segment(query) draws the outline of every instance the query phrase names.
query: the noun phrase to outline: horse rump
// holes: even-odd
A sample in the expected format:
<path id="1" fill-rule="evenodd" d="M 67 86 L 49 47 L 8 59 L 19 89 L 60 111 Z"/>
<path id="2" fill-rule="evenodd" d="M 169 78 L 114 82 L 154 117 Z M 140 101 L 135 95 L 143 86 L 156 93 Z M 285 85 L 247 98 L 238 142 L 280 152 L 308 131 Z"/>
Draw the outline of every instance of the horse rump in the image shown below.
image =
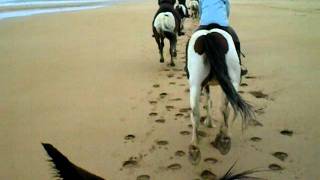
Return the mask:
<path id="1" fill-rule="evenodd" d="M 196 41 L 194 47 L 195 51 L 199 54 L 205 53 L 211 68 L 209 75 L 209 78 L 216 78 L 235 112 L 235 113 L 239 112 L 243 120 L 243 124 L 246 128 L 248 121 L 254 118 L 254 113 L 251 105 L 241 98 L 234 86 L 229 75 L 225 56 L 228 51 L 228 43 L 224 36 L 217 32 L 212 32 L 205 35 L 200 36 Z"/>

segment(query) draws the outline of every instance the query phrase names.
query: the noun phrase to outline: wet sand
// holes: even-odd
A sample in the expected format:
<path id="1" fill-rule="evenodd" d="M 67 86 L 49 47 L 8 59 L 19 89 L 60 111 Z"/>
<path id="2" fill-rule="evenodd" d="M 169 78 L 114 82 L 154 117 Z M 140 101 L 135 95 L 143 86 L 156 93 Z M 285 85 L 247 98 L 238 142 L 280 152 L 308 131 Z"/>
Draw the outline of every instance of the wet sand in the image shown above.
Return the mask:
<path id="1" fill-rule="evenodd" d="M 174 68 L 166 66 L 169 61 L 168 42 L 165 47 L 166 51 L 165 64 L 160 64 L 157 46 L 151 36 L 151 22 L 158 5 L 152 1 L 134 4 L 118 5 L 108 8 L 86 11 L 35 16 L 0 21 L 0 95 L 0 179 L 52 179 L 52 172 L 40 142 L 50 142 L 78 165 L 107 179 L 134 179 L 143 174 L 157 180 L 197 179 L 204 170 L 209 170 L 220 177 L 237 160 L 236 171 L 260 167 L 264 168 L 281 166 L 284 170 L 260 173 L 256 175 L 271 180 L 298 179 L 317 179 L 320 175 L 318 168 L 320 160 L 318 155 L 320 151 L 319 114 L 319 100 L 320 82 L 317 78 L 320 74 L 319 54 L 320 28 L 320 4 L 315 1 L 300 1 L 280 2 L 270 1 L 232 1 L 231 24 L 237 31 L 242 41 L 243 50 L 246 55 L 244 62 L 249 70 L 249 75 L 242 80 L 244 84 L 240 89 L 243 97 L 254 105 L 260 125 L 256 122 L 242 134 L 239 118 L 232 128 L 232 148 L 229 154 L 223 156 L 209 144 L 219 130 L 200 127 L 203 137 L 200 143 L 202 154 L 202 162 L 196 166 L 191 165 L 186 155 L 191 136 L 190 131 L 188 83 L 183 71 L 185 54 L 184 49 L 188 37 L 196 26 L 196 21 L 187 20 L 185 27 L 187 35 L 178 39 L 178 57 Z M 221 120 L 221 115 L 218 110 L 220 89 L 213 88 L 214 117 Z"/>

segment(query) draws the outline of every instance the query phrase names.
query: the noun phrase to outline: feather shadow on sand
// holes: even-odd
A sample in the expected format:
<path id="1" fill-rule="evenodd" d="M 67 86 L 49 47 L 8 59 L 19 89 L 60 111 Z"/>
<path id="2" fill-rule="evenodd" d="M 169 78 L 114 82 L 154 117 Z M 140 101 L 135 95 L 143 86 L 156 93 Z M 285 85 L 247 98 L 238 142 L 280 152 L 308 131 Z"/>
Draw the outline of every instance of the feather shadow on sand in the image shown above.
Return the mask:
<path id="1" fill-rule="evenodd" d="M 63 180 L 104 180 L 106 179 L 102 178 L 83 169 L 74 164 L 66 157 L 58 150 L 52 145 L 47 143 L 42 143 L 42 145 L 45 150 L 50 158 L 48 161 L 52 163 L 52 167 L 55 171 L 55 177 L 60 178 Z M 253 169 L 249 170 L 238 173 L 231 173 L 234 168 L 236 164 L 236 161 L 229 169 L 224 176 L 217 179 L 218 180 L 263 180 L 263 178 L 261 178 L 250 176 L 251 175 L 255 173 L 266 171 L 268 171 L 269 170 Z"/>

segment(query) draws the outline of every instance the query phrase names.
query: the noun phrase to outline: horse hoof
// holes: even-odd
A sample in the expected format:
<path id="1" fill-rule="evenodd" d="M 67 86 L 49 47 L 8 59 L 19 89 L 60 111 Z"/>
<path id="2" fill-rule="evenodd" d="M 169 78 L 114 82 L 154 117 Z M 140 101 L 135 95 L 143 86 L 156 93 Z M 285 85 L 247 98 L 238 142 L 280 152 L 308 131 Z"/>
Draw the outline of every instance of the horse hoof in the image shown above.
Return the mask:
<path id="1" fill-rule="evenodd" d="M 173 52 L 173 57 L 177 57 L 177 52 L 175 52 L 177 51 Z"/>
<path id="2" fill-rule="evenodd" d="M 204 122 L 204 125 L 209 128 L 215 128 L 216 126 L 213 122 L 212 124 L 212 119 L 207 117 Z"/>
<path id="3" fill-rule="evenodd" d="M 191 145 L 189 147 L 189 161 L 190 161 L 192 165 L 196 165 L 199 164 L 199 163 L 201 159 L 201 154 L 200 150 L 197 146 Z"/>
<path id="4" fill-rule="evenodd" d="M 222 155 L 226 155 L 230 151 L 231 147 L 231 138 L 223 133 L 219 133 L 216 137 L 215 139 L 216 140 L 211 143 L 215 148 L 219 150 L 219 151 Z"/>
<path id="5" fill-rule="evenodd" d="M 170 63 L 170 66 L 174 67 L 175 65 L 175 63 Z"/>
<path id="6" fill-rule="evenodd" d="M 160 63 L 164 63 L 164 59 L 160 59 Z"/>

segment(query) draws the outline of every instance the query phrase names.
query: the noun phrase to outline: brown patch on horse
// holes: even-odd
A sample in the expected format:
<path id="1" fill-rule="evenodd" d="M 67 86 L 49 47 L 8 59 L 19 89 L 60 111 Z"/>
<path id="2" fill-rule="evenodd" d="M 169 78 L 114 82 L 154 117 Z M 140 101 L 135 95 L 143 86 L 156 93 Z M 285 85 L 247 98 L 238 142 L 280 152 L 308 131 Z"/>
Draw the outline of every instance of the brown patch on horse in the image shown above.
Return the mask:
<path id="1" fill-rule="evenodd" d="M 209 36 L 211 40 L 213 40 L 215 44 L 216 44 L 218 49 L 225 54 L 227 53 L 229 49 L 228 48 L 228 43 L 224 36 L 221 34 L 217 32 L 213 32 L 206 35 Z"/>
<path id="2" fill-rule="evenodd" d="M 194 48 L 195 52 L 199 54 L 200 55 L 202 55 L 204 52 L 204 41 L 206 37 L 206 35 L 201 35 L 203 36 L 198 37 L 196 41 L 195 40 Z"/>

